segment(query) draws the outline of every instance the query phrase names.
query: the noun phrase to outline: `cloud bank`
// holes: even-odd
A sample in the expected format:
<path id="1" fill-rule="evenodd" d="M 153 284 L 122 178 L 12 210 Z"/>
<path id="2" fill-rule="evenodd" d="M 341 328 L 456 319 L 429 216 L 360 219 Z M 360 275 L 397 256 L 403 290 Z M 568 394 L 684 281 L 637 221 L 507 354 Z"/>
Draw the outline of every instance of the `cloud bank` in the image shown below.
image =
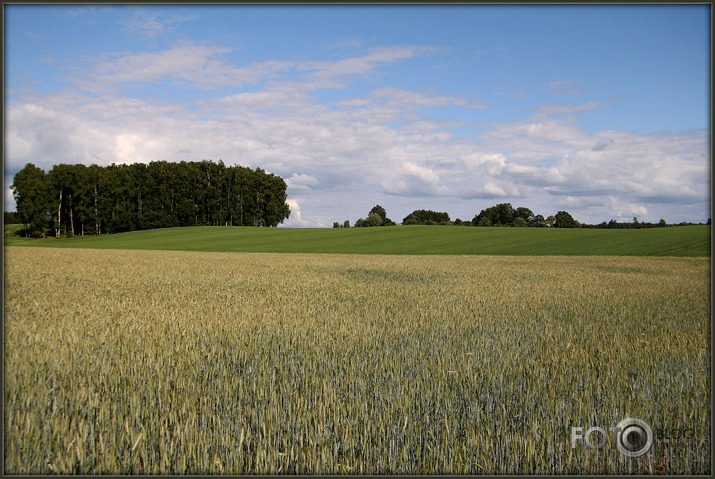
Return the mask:
<path id="1" fill-rule="evenodd" d="M 67 88 L 49 93 L 26 94 L 6 104 L 5 170 L 7 203 L 10 177 L 29 161 L 48 171 L 56 163 L 100 164 L 210 159 L 261 168 L 286 178 L 292 214 L 287 226 L 330 226 L 334 221 L 364 217 L 372 205 L 382 203 L 396 221 L 419 207 L 440 210 L 466 219 L 497 202 L 509 202 L 548 215 L 565 208 L 583 223 L 640 216 L 643 220 L 702 221 L 707 218 L 710 198 L 709 141 L 708 131 L 659 132 L 611 131 L 590 132 L 579 126 L 580 114 L 604 107 L 608 102 L 545 105 L 511 121 L 463 120 L 475 111 L 488 112 L 493 104 L 453 94 L 385 85 L 383 80 L 394 65 L 433 54 L 439 49 L 421 45 L 381 46 L 338 59 L 310 58 L 278 58 L 241 64 L 231 59 L 232 47 L 183 41 L 169 48 L 134 52 L 111 52 L 82 60 L 67 74 Z M 124 28 L 150 37 L 191 18 L 136 18 Z M 572 80 L 555 80 L 542 87 L 559 90 L 574 85 Z M 357 84 L 364 93 L 346 89 Z"/>

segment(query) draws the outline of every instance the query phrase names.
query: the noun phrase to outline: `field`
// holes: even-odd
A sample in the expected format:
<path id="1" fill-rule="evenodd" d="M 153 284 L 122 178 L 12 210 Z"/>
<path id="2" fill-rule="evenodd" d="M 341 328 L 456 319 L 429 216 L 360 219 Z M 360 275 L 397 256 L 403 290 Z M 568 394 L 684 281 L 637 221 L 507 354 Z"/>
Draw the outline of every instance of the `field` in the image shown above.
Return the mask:
<path id="1" fill-rule="evenodd" d="M 623 230 L 536 228 L 488 228 L 445 226 L 401 226 L 377 228 L 262 228 L 240 227 L 195 227 L 160 229 L 98 236 L 39 240 L 29 240 L 10 234 L 5 235 L 6 245 L 43 246 L 77 248 L 202 251 L 225 252 L 375 254 L 504 255 L 611 255 L 634 256 L 710 256 L 711 243 L 710 226 L 694 225 L 662 228 Z"/>
<path id="2" fill-rule="evenodd" d="M 448 256 L 236 253 L 7 247 L 5 253 L 5 473 L 39 474 L 44 473 L 301 473 L 344 474 L 419 473 L 520 474 L 530 473 L 711 474 L 710 258 L 578 256 Z M 571 427 L 614 426 L 627 416 L 645 420 L 658 432 L 649 453 L 630 459 L 619 452 L 610 436 L 603 449 L 571 448 Z M 42 244 L 98 245 L 105 238 L 50 241 Z M 327 230 L 337 238 L 353 231 Z"/>

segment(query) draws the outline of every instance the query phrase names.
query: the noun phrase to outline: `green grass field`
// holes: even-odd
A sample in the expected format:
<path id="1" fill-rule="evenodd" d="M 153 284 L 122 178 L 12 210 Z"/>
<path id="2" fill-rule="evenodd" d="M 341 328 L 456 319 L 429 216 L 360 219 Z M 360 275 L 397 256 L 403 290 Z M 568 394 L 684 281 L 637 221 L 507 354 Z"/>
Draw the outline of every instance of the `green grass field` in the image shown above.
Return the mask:
<path id="1" fill-rule="evenodd" d="M 416 226 L 403 226 L 376 228 L 311 228 L 305 229 L 234 227 L 194 227 L 159 229 L 98 236 L 39 240 L 25 239 L 6 232 L 17 229 L 10 224 L 6 229 L 5 246 L 39 246 L 102 249 L 164 250 L 221 252 L 306 253 L 369 254 L 493 255 L 570 255 L 667 256 L 701 257 L 710 256 L 711 235 L 709 226 L 701 225 L 631 230 L 530 228 L 495 228 Z"/>

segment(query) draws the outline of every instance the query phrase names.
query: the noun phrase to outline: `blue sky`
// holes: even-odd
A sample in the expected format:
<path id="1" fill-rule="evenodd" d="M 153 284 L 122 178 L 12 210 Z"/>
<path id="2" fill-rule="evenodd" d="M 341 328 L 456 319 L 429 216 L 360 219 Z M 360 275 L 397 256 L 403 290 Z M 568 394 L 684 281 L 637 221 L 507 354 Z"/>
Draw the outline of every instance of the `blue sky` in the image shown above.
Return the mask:
<path id="1" fill-rule="evenodd" d="M 484 208 L 506 201 L 546 216 L 565 209 L 582 222 L 640 219 L 644 221 L 705 221 L 710 215 L 710 5 L 573 5 L 257 6 L 239 5 L 91 6 L 5 5 L 5 210 L 15 209 L 9 186 L 13 175 L 29 161 L 48 171 L 56 163 L 100 164 L 211 159 L 265 169 L 286 178 L 292 215 L 285 226 L 331 226 L 333 222 L 363 218 L 375 203 L 383 206 L 396 222 L 417 208 L 448 212 L 452 218 L 470 219 Z"/>

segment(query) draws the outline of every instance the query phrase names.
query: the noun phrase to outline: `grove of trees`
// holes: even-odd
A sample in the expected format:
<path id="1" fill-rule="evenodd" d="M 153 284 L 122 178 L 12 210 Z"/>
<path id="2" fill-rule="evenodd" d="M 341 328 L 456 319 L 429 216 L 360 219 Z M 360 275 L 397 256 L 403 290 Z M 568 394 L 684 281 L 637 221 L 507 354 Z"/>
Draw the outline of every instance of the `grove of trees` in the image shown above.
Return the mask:
<path id="1" fill-rule="evenodd" d="M 573 219 L 569 213 L 564 211 L 559 211 L 556 215 L 545 218 L 541 215 L 536 215 L 529 208 L 523 207 L 513 208 L 510 203 L 503 203 L 484 209 L 472 219 L 471 224 L 475 226 L 504 226 L 527 227 L 576 227 L 579 225 L 577 221 Z M 557 220 L 561 217 L 561 221 Z"/>
<path id="2" fill-rule="evenodd" d="M 402 224 L 405 225 L 420 224 L 424 225 L 443 224 L 448 224 L 450 220 L 449 214 L 445 212 L 437 212 L 430 210 L 419 209 L 414 211 L 404 218 Z"/>
<path id="3" fill-rule="evenodd" d="M 388 226 L 392 226 L 397 224 L 388 218 L 385 208 L 379 205 L 377 205 L 372 208 L 368 214 L 367 218 L 360 218 L 355 222 L 354 227 L 367 227 Z"/>
<path id="4" fill-rule="evenodd" d="M 291 211 L 286 203 L 286 183 L 281 177 L 262 170 L 239 166 L 227 166 L 221 161 L 204 160 L 199 162 L 173 162 L 161 161 L 101 167 L 97 165 L 69 164 L 54 165 L 47 173 L 30 162 L 15 175 L 11 188 L 17 205 L 16 219 L 24 226 L 23 234 L 27 236 L 44 237 L 49 228 L 55 236 L 97 234 L 177 226 L 218 225 L 258 226 L 275 227 L 289 217 Z"/>
<path id="5" fill-rule="evenodd" d="M 524 207 L 515 208 L 509 203 L 501 203 L 482 210 L 470 220 L 464 221 L 458 218 L 451 221 L 448 213 L 422 209 L 413 211 L 403 219 L 402 225 L 443 225 L 493 227 L 505 226 L 510 227 L 544 227 L 567 228 L 641 228 L 662 227 L 669 226 L 663 218 L 657 223 L 639 222 L 635 216 L 631 222 L 621 223 L 612 220 L 593 225 L 581 223 L 566 211 L 561 210 L 554 215 L 546 217 L 540 214 L 536 214 L 528 208 Z M 355 227 L 392 225 L 396 224 L 387 218 L 385 209 L 378 204 L 370 212 L 367 218 L 361 218 L 355 223 Z M 342 225 L 336 222 L 332 227 L 339 228 L 351 227 L 348 220 Z M 683 222 L 678 225 L 694 224 Z M 707 224 L 711 224 L 709 218 Z"/>

